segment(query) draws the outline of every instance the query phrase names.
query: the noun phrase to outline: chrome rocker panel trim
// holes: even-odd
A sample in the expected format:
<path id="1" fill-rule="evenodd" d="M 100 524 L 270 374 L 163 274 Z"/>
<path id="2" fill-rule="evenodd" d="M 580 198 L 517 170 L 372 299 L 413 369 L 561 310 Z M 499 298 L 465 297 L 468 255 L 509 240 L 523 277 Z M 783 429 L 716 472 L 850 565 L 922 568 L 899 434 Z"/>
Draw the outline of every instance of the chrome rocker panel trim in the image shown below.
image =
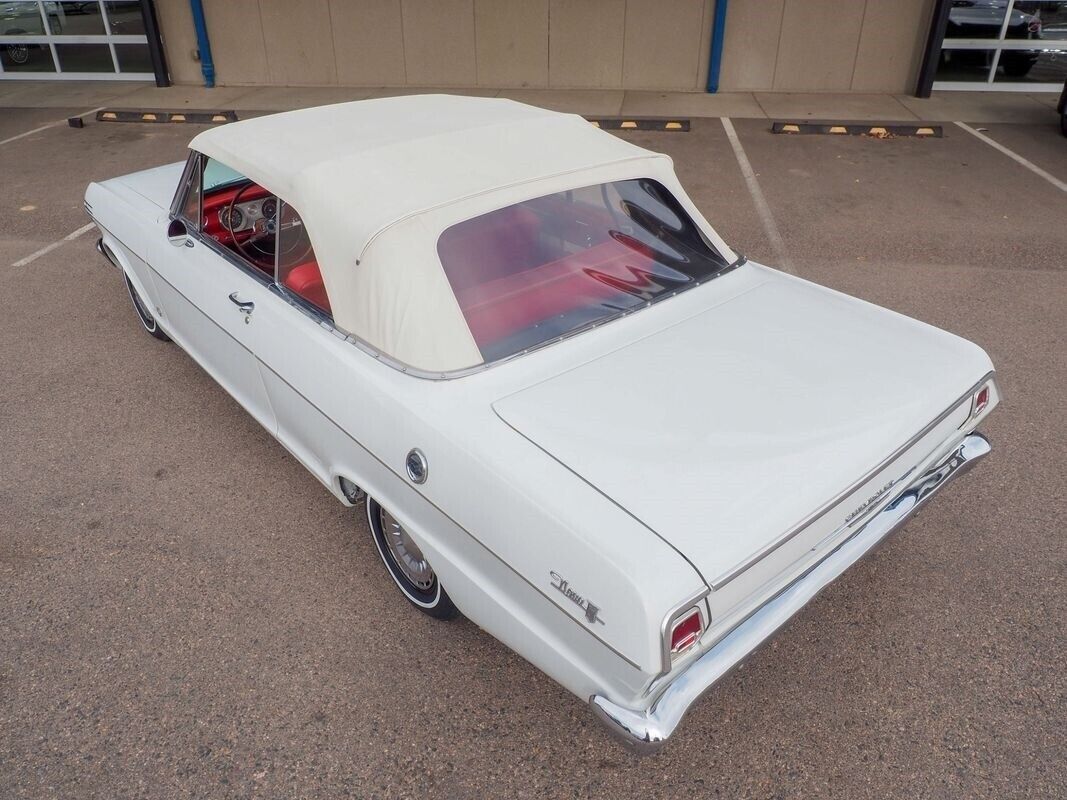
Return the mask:
<path id="1" fill-rule="evenodd" d="M 922 505 L 953 479 L 964 473 L 992 449 L 988 441 L 982 434 L 972 433 L 964 438 L 956 450 L 914 482 L 897 498 L 823 559 L 735 627 L 666 686 L 647 710 L 636 710 L 621 706 L 598 694 L 589 698 L 594 713 L 612 732 L 640 754 L 653 753 L 664 745 L 693 704 L 776 633 L 823 589 L 900 527 Z"/>

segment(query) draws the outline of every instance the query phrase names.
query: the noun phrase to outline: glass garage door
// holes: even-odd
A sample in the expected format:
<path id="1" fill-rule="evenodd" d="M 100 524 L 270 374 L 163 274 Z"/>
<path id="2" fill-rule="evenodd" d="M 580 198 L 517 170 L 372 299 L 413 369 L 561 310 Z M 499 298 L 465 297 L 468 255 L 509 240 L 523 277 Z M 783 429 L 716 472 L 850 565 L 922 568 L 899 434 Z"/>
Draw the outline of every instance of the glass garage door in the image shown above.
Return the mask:
<path id="1" fill-rule="evenodd" d="M 1049 2 L 1040 0 L 952 0 L 933 89 L 1009 90 L 1024 91 L 1061 90 L 1067 75 L 1067 0 Z"/>
<path id="2" fill-rule="evenodd" d="M 93 0 L 86 2 L 71 0 L 0 0 L 0 79 L 108 79 L 153 80 L 153 73 L 140 0 Z"/>

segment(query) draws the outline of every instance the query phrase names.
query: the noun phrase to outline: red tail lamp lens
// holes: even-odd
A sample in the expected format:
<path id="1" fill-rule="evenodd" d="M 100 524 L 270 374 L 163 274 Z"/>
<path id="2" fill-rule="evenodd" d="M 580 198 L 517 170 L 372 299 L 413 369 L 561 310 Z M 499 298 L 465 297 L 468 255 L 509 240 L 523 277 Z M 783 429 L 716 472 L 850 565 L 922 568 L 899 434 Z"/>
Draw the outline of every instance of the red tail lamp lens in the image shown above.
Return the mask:
<path id="1" fill-rule="evenodd" d="M 681 653 L 699 640 L 703 627 L 699 609 L 694 608 L 688 615 L 674 625 L 671 634 L 671 654 Z"/>
<path id="2" fill-rule="evenodd" d="M 989 399 L 989 387 L 985 386 L 975 395 L 973 415 L 977 415 L 988 405 Z"/>

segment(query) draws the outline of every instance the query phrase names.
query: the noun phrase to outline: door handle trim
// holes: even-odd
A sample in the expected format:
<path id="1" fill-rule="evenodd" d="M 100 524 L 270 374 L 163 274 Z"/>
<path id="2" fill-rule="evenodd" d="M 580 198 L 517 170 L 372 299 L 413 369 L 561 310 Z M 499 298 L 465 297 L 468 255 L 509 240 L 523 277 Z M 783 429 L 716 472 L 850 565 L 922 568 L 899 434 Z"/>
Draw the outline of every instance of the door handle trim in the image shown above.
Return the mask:
<path id="1" fill-rule="evenodd" d="M 234 303 L 241 312 L 245 314 L 251 314 L 255 307 L 254 301 L 241 301 L 238 297 L 239 292 L 235 291 L 229 295 L 229 300 Z"/>

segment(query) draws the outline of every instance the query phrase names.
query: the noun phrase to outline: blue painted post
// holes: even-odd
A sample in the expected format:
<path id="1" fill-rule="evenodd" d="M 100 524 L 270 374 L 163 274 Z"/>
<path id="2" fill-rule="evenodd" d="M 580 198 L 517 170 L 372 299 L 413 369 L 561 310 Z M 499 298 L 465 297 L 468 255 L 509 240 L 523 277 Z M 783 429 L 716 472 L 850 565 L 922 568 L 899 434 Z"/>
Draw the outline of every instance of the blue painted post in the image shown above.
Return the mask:
<path id="1" fill-rule="evenodd" d="M 203 7 L 201 0 L 189 0 L 197 39 L 202 72 L 206 87 L 212 89 L 215 85 L 215 72 L 213 63 Z"/>
<path id="2" fill-rule="evenodd" d="M 707 93 L 714 93 L 718 91 L 726 22 L 726 17 L 728 0 L 716 0 L 715 6 L 707 83 Z"/>

